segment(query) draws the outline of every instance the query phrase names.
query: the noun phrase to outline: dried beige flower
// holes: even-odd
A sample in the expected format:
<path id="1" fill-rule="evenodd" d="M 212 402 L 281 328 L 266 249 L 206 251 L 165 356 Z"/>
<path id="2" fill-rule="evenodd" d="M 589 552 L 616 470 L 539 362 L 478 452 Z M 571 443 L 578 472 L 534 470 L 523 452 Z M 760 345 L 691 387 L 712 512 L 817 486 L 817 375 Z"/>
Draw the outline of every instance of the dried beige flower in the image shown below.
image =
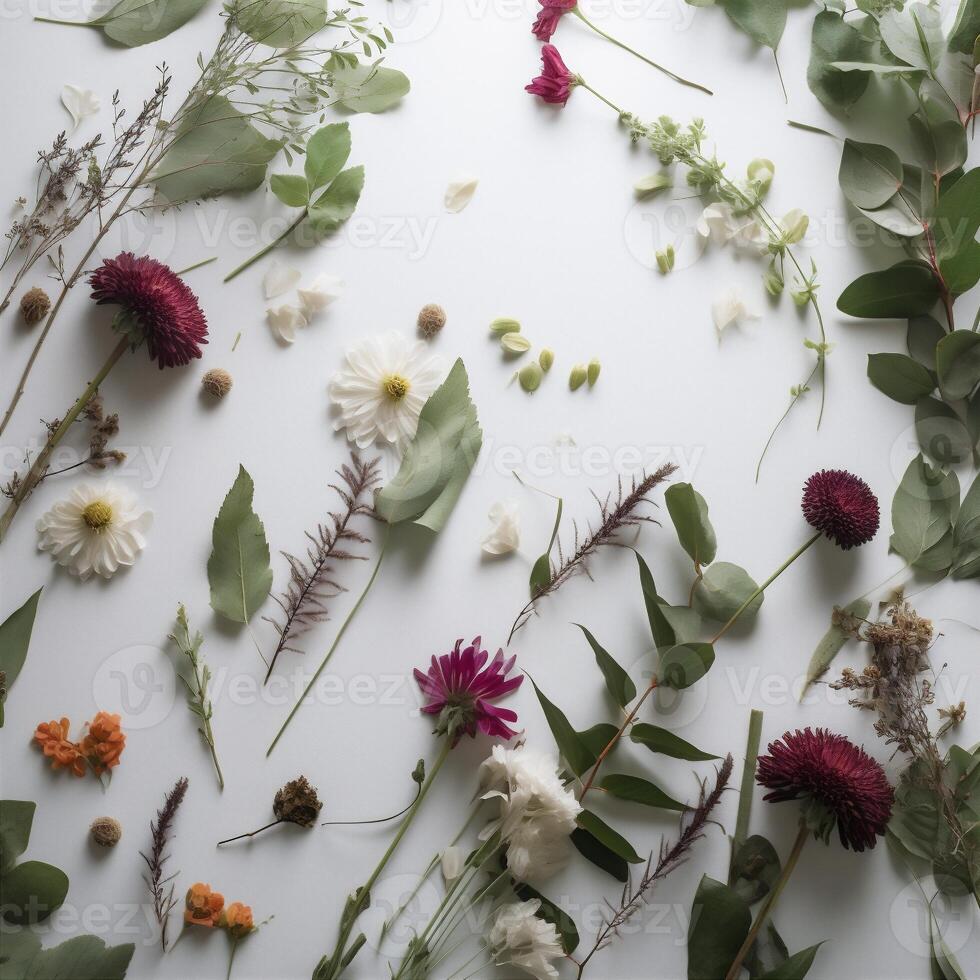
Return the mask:
<path id="1" fill-rule="evenodd" d="M 431 339 L 440 332 L 446 322 L 446 314 L 443 308 L 437 304 L 431 303 L 423 306 L 418 315 L 417 323 L 419 331 L 425 339 Z"/>
<path id="2" fill-rule="evenodd" d="M 278 821 L 294 823 L 306 829 L 313 826 L 322 807 L 315 788 L 302 775 L 283 786 L 276 794 L 273 805 L 273 811 Z"/>
<path id="3" fill-rule="evenodd" d="M 112 848 L 118 843 L 122 835 L 122 827 L 117 819 L 107 816 L 103 816 L 95 819 L 91 825 L 90 832 L 93 841 L 99 846 L 105 848 Z"/>
<path id="4" fill-rule="evenodd" d="M 26 292 L 20 302 L 21 314 L 26 324 L 33 326 L 45 317 L 50 309 L 51 303 L 47 293 L 42 289 L 35 287 Z"/>
<path id="5" fill-rule="evenodd" d="M 233 385 L 233 380 L 231 375 L 227 370 L 220 368 L 215 368 L 207 371 L 202 378 L 202 388 L 210 395 L 219 399 L 224 397 L 231 389 Z"/>

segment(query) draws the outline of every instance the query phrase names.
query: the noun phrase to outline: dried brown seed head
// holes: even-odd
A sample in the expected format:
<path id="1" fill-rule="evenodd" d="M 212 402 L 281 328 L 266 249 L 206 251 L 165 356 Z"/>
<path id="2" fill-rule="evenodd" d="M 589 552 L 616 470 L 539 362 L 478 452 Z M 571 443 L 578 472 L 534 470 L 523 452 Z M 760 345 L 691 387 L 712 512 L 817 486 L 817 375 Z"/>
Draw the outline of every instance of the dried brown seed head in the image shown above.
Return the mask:
<path id="1" fill-rule="evenodd" d="M 419 331 L 425 339 L 431 339 L 443 328 L 446 322 L 446 314 L 442 307 L 437 304 L 426 304 L 419 313 L 417 322 Z"/>
<path id="2" fill-rule="evenodd" d="M 95 819 L 91 825 L 90 832 L 93 841 L 101 847 L 108 848 L 114 847 L 122 837 L 122 828 L 120 822 L 111 817 L 104 816 Z"/>
<path id="3" fill-rule="evenodd" d="M 278 820 L 294 823 L 307 828 L 313 826 L 322 807 L 315 788 L 308 781 L 304 775 L 285 784 L 277 793 L 274 800 L 273 811 Z"/>
<path id="4" fill-rule="evenodd" d="M 202 378 L 202 386 L 207 393 L 217 398 L 223 398 L 231 389 L 233 385 L 233 379 L 229 372 L 221 368 L 209 369 Z"/>
<path id="5" fill-rule="evenodd" d="M 51 302 L 46 292 L 42 289 L 35 287 L 25 293 L 20 302 L 21 314 L 26 324 L 35 325 L 46 316 L 51 306 Z"/>

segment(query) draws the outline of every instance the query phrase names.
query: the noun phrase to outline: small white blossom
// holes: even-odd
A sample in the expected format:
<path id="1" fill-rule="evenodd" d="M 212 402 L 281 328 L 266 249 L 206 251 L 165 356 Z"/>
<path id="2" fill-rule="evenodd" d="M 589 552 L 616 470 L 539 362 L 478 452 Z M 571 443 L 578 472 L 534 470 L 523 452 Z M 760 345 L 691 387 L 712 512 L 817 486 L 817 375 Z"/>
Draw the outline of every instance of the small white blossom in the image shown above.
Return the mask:
<path id="1" fill-rule="evenodd" d="M 536 916 L 541 904 L 540 900 L 534 899 L 529 901 L 507 904 L 497 910 L 487 936 L 490 954 L 498 966 L 508 965 L 517 967 L 539 980 L 553 980 L 560 975 L 552 963 L 565 955 L 559 935 L 554 925 Z"/>
<path id="2" fill-rule="evenodd" d="M 734 287 L 730 287 L 712 303 L 712 316 L 719 339 L 728 327 L 750 320 L 758 319 L 759 314 L 749 308 L 744 301 L 738 289 Z"/>
<path id="3" fill-rule="evenodd" d="M 307 326 L 307 321 L 301 309 L 289 303 L 276 308 L 269 308 L 266 313 L 269 326 L 278 339 L 286 343 L 293 343 L 296 338 L 296 328 Z"/>
<path id="4" fill-rule="evenodd" d="M 781 241 L 785 244 L 795 244 L 802 240 L 808 228 L 809 218 L 802 210 L 797 208 L 790 211 L 779 221 L 782 232 Z"/>
<path id="5" fill-rule="evenodd" d="M 307 320 L 312 320 L 314 315 L 324 310 L 341 295 L 344 283 L 336 276 L 320 273 L 310 285 L 304 288 L 298 288 L 297 293 L 302 311 Z"/>
<path id="6" fill-rule="evenodd" d="M 484 538 L 482 544 L 483 553 L 494 556 L 503 556 L 516 550 L 520 544 L 520 525 L 518 504 L 512 500 L 494 503 L 491 507 L 488 516 L 491 523 L 490 530 Z"/>
<path id="7" fill-rule="evenodd" d="M 77 129 L 82 120 L 97 113 L 101 105 L 99 97 L 92 91 L 67 83 L 63 88 L 61 98 L 63 104 L 72 117 L 74 123 L 73 130 Z"/>

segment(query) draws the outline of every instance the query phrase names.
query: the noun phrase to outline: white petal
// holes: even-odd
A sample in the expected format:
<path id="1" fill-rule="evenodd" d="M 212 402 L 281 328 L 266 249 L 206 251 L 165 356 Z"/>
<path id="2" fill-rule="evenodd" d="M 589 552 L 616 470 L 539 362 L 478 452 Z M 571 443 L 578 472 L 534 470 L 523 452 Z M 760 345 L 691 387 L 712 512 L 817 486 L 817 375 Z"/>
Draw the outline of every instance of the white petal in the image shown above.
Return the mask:
<path id="1" fill-rule="evenodd" d="M 267 320 L 274 334 L 282 341 L 290 344 L 295 341 L 296 329 L 307 325 L 307 321 L 300 309 L 293 305 L 287 304 L 276 308 L 269 308 L 266 312 Z"/>
<path id="2" fill-rule="evenodd" d="M 758 314 L 747 307 L 739 292 L 736 288 L 730 287 L 712 303 L 712 316 L 716 330 L 720 339 L 725 329 L 735 324 L 749 320 L 758 319 Z"/>
<path id="3" fill-rule="evenodd" d="M 516 501 L 496 502 L 489 511 L 489 519 L 492 527 L 482 541 L 482 552 L 492 556 L 502 556 L 513 552 L 520 546 L 519 510 Z"/>
<path id="4" fill-rule="evenodd" d="M 97 113 L 100 108 L 100 100 L 94 92 L 71 84 L 66 84 L 63 88 L 61 98 L 63 104 L 72 117 L 74 124 L 73 129 L 76 129 L 82 120 Z"/>
<path id="5" fill-rule="evenodd" d="M 714 244 L 722 245 L 728 242 L 732 234 L 733 211 L 730 205 L 719 203 L 712 203 L 705 207 L 696 224 L 697 233 L 702 240 L 710 240 Z"/>
<path id="6" fill-rule="evenodd" d="M 464 176 L 453 180 L 448 184 L 445 194 L 444 203 L 447 210 L 454 213 L 458 212 L 467 206 L 474 194 L 478 184 L 478 178 L 470 176 Z"/>
<path id="7" fill-rule="evenodd" d="M 449 846 L 443 853 L 441 857 L 441 869 L 444 880 L 447 884 L 451 884 L 460 877 L 465 867 L 466 853 L 462 847 L 456 846 Z"/>
<path id="8" fill-rule="evenodd" d="M 307 320 L 311 320 L 315 314 L 325 309 L 341 295 L 344 283 L 339 277 L 320 273 L 308 287 L 298 289 L 297 294 L 300 301 L 300 306 Z"/>
<path id="9" fill-rule="evenodd" d="M 299 270 L 284 265 L 278 261 L 274 261 L 266 273 L 263 280 L 263 286 L 265 298 L 270 299 L 281 295 L 293 287 L 300 280 L 301 274 Z"/>

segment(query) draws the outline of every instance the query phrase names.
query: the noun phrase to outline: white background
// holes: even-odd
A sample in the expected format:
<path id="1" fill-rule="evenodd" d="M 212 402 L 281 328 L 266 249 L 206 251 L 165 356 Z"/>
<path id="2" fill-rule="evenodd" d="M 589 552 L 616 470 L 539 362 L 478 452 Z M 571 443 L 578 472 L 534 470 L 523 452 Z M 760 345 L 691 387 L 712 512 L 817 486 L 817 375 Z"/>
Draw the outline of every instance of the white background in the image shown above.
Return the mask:
<path id="1" fill-rule="evenodd" d="M 653 248 L 686 234 L 676 215 L 696 215 L 696 201 L 634 203 L 632 182 L 658 167 L 649 151 L 631 147 L 611 112 L 582 90 L 556 111 L 522 92 L 539 65 L 531 0 L 372 0 L 366 13 L 390 17 L 402 39 L 388 61 L 411 75 L 413 92 L 395 112 L 352 118 L 353 163 L 364 163 L 368 178 L 355 221 L 317 251 L 279 253 L 309 278 L 323 270 L 345 278 L 345 296 L 286 349 L 265 326 L 261 264 L 227 287 L 220 276 L 256 249 L 254 222 L 281 213 L 266 191 L 191 208 L 113 241 L 181 267 L 216 253 L 219 261 L 188 276 L 209 317 L 212 338 L 202 364 L 160 373 L 140 353 L 122 360 L 103 388 L 107 408 L 120 412 L 129 483 L 156 514 L 149 547 L 133 569 L 109 582 L 78 583 L 35 549 L 34 521 L 76 478 L 51 479 L 25 507 L 3 547 L 3 614 L 44 585 L 30 656 L 8 700 L 3 738 L 3 796 L 39 801 L 28 857 L 60 865 L 72 879 L 67 905 L 44 932 L 46 945 L 81 930 L 137 945 L 130 976 L 224 977 L 227 950 L 223 936 L 193 935 L 164 957 L 146 920 L 139 850 L 149 847 L 147 822 L 179 775 L 191 778 L 171 849 L 179 893 L 200 879 L 272 921 L 238 950 L 236 977 L 305 977 L 333 943 L 343 895 L 365 877 L 387 844 L 391 827 L 276 829 L 246 845 L 215 851 L 216 840 L 268 822 L 274 790 L 302 771 L 321 791 L 324 819 L 372 818 L 405 805 L 416 758 L 436 753 L 428 721 L 419 718 L 411 668 L 479 633 L 495 650 L 525 599 L 529 566 L 551 533 L 552 501 L 518 486 L 510 469 L 566 500 L 566 513 L 587 520 L 616 479 L 615 451 L 624 469 L 672 458 L 708 499 L 723 558 L 745 565 L 760 581 L 804 540 L 799 494 L 806 476 L 823 466 L 858 471 L 881 496 L 884 526 L 873 544 L 846 555 L 822 541 L 772 588 L 757 624 L 724 639 L 713 671 L 674 714 L 642 713 L 709 751 L 742 755 L 750 707 L 764 708 L 767 740 L 794 726 L 824 725 L 849 734 L 886 762 L 867 717 L 821 686 L 801 707 L 794 692 L 834 603 L 847 602 L 901 568 L 887 550 L 889 500 L 914 449 L 911 410 L 884 399 L 865 380 L 866 352 L 903 349 L 903 325 L 844 323 L 833 302 L 850 279 L 891 259 L 885 248 L 847 244 L 845 206 L 837 185 L 838 144 L 785 126 L 790 117 L 842 131 L 804 84 L 812 9 L 792 11 L 780 54 L 790 102 L 784 103 L 771 55 L 736 32 L 723 14 L 667 0 L 586 7 L 604 28 L 717 92 L 713 98 L 679 86 L 565 18 L 554 38 L 569 65 L 598 89 L 645 117 L 704 115 L 712 141 L 736 177 L 756 155 L 774 160 L 773 210 L 806 209 L 832 342 L 826 422 L 815 432 L 817 393 L 792 412 L 755 486 L 754 463 L 768 430 L 811 365 L 801 341 L 817 329 L 789 300 L 767 302 L 758 260 L 715 251 L 666 278 L 651 270 Z M 255 478 L 256 504 L 274 549 L 296 551 L 336 502 L 326 487 L 348 450 L 330 424 L 326 387 L 348 343 L 386 329 L 412 334 L 417 309 L 435 300 L 449 312 L 436 351 L 465 359 L 484 432 L 484 453 L 445 532 L 430 542 L 409 533 L 399 543 L 331 665 L 327 702 L 304 707 L 271 759 L 264 752 L 292 702 L 289 692 L 255 693 L 263 669 L 249 636 L 214 619 L 205 576 L 212 519 L 241 462 Z M 220 31 L 216 2 L 170 38 L 133 51 L 108 46 L 96 31 L 33 23 L 37 0 L 5 0 L 0 65 L 5 134 L 0 203 L 32 187 L 34 155 L 69 121 L 58 96 L 67 82 L 97 91 L 104 109 L 77 134 L 87 138 L 107 124 L 113 88 L 133 113 L 155 83 L 154 65 L 167 60 L 179 100 Z M 923 905 L 914 884 L 883 846 L 862 855 L 810 842 L 775 915 L 792 951 L 825 939 L 811 977 L 926 978 Z M 649 665 L 647 627 L 631 555 L 613 549 L 543 606 L 513 645 L 521 663 L 581 729 L 615 716 L 576 621 L 583 622 L 638 678 Z M 656 892 L 646 920 L 592 962 L 595 979 L 684 976 L 690 901 L 701 873 L 724 878 L 729 847 L 718 827 Z M 45 419 L 63 412 L 114 344 L 106 315 L 78 288 L 58 320 L 2 449 L 5 474 Z M 101 707 L 119 707 L 116 670 L 128 677 L 127 749 L 109 787 L 49 771 L 30 738 L 37 721 L 68 715 L 77 729 Z M 935 648 L 940 703 L 976 695 L 976 583 L 940 583 L 915 601 L 943 633 Z M 459 827 L 487 741 L 459 746 L 390 869 L 395 893 Z M 223 795 L 174 684 L 167 636 L 178 600 L 185 602 L 216 676 L 214 728 L 228 783 Z M 495 315 L 517 316 L 535 345 L 554 348 L 557 365 L 534 397 L 506 384 L 512 372 L 485 330 Z M 578 858 L 545 891 L 569 904 L 588 949 L 602 899 L 618 897 L 617 884 Z M 307 635 L 307 656 L 285 655 L 278 670 L 293 691 L 318 661 L 370 570 L 365 563 L 341 569 L 351 593 L 332 603 L 332 619 Z M 667 597 L 683 602 L 689 570 L 669 525 L 645 529 L 638 541 Z M 524 518 L 521 554 L 498 562 L 482 561 L 479 546 L 492 502 L 517 498 Z M 601 810 L 645 853 L 676 830 L 673 817 L 604 803 Z M 861 103 L 850 131 L 896 143 L 909 107 L 887 88 L 881 101 Z M 717 341 L 709 312 L 712 298 L 737 283 L 762 319 Z M 650 773 L 676 797 L 695 794 L 691 767 L 625 749 L 615 767 Z M 0 324 L 4 399 L 34 340 L 11 307 Z M 797 822 L 794 805 L 764 805 L 759 795 L 752 824 L 786 854 Z M 965 907 L 944 920 L 966 972 L 978 975 L 977 911 Z M 532 745 L 552 747 L 530 684 L 511 700 Z M 125 836 L 113 853 L 96 853 L 86 839 L 89 821 L 104 813 L 121 819 Z M 446 182 L 462 172 L 481 178 L 473 203 L 455 216 L 441 207 Z M 199 376 L 210 366 L 230 369 L 236 387 L 219 406 L 199 397 Z M 594 390 L 567 391 L 570 364 L 600 356 L 603 375 Z M 379 979 L 388 967 L 368 947 L 350 975 Z M 562 465 L 554 448 L 564 432 L 580 451 Z M 273 630 L 257 620 L 253 633 L 265 651 L 273 645 Z M 719 814 L 730 831 L 738 797 L 730 792 Z M 958 740 L 969 746 L 980 730 L 972 714 Z M 150 664 L 153 692 L 141 692 L 138 665 Z M 839 662 L 862 664 L 865 652 L 849 647 Z M 276 589 L 285 585 L 286 563 L 275 557 Z M 54 14 L 81 19 L 85 10 L 60 6 Z"/>

